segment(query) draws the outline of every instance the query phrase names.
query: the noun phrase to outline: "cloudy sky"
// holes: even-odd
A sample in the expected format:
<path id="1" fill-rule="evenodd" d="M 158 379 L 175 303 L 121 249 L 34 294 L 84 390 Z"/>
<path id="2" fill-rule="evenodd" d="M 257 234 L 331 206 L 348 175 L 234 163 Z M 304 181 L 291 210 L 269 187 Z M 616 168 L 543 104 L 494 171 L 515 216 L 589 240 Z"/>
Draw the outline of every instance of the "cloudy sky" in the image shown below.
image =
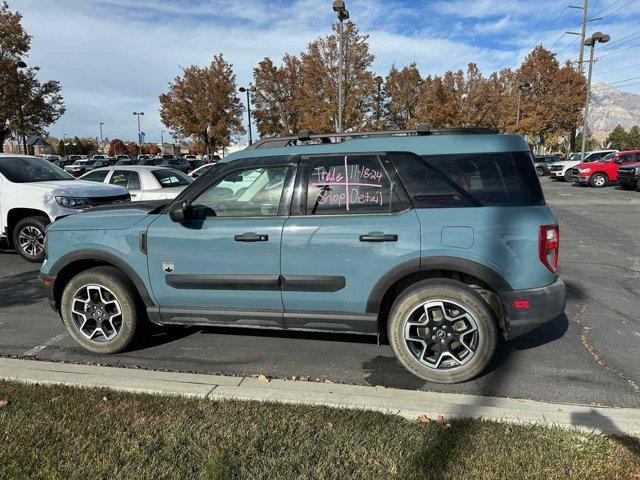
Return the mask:
<path id="1" fill-rule="evenodd" d="M 159 141 L 163 127 L 160 121 L 158 96 L 183 67 L 191 64 L 206 65 L 214 54 L 221 52 L 234 66 L 239 85 L 250 82 L 252 69 L 265 55 L 279 60 L 285 52 L 298 54 L 313 38 L 329 33 L 334 16 L 330 0 L 9 0 L 10 8 L 22 12 L 24 26 L 33 37 L 29 63 L 41 66 L 41 78 L 61 80 L 68 113 L 49 129 L 52 135 L 98 136 L 100 122 L 104 122 L 104 135 L 110 138 L 134 139 L 138 133 L 133 111 L 144 111 L 143 126 L 148 141 Z M 371 50 L 375 56 L 374 69 L 384 75 L 391 65 L 402 66 L 416 61 L 423 74 L 438 74 L 448 69 L 464 68 L 467 62 L 475 61 L 485 73 L 505 67 L 516 67 L 535 44 L 541 43 L 557 52 L 560 60 L 577 58 L 579 43 L 576 36 L 565 34 L 567 30 L 578 31 L 582 12 L 569 6 L 582 6 L 582 0 L 345 0 L 352 19 L 370 38 Z M 611 83 L 625 91 L 640 93 L 640 0 L 590 0 L 588 34 L 599 30 L 611 35 L 611 43 L 597 48 L 594 79 Z"/>

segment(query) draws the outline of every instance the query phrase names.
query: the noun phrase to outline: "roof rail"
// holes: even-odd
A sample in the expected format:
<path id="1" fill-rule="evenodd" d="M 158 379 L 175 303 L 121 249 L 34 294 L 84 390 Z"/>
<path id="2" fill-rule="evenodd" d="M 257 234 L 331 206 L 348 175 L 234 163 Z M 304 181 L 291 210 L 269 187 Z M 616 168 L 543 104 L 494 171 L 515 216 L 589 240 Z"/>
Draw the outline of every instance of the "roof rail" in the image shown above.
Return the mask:
<path id="1" fill-rule="evenodd" d="M 421 136 L 427 135 L 476 134 L 498 134 L 496 130 L 483 127 L 465 127 L 432 129 L 426 124 L 417 124 L 416 129 L 375 131 L 334 133 L 323 133 L 319 134 L 315 133 L 310 130 L 300 130 L 297 135 L 274 137 L 268 137 L 260 139 L 247 147 L 247 149 L 274 148 L 287 147 L 299 145 L 323 143 L 323 144 L 334 143 L 343 139 L 351 139 L 373 137 L 406 136 L 414 135 Z"/>

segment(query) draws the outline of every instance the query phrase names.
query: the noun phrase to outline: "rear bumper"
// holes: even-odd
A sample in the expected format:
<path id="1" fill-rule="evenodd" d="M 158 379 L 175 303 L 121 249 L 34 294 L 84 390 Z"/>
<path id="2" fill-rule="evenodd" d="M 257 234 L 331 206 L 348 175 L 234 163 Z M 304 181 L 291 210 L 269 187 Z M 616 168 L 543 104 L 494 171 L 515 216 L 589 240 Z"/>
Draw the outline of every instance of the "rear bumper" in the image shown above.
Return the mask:
<path id="1" fill-rule="evenodd" d="M 547 286 L 535 289 L 525 290 L 519 290 L 503 293 L 502 298 L 508 320 L 507 329 L 504 335 L 509 339 L 516 338 L 531 331 L 540 325 L 544 324 L 556 318 L 564 312 L 566 300 L 566 288 L 562 279 L 558 278 L 555 282 Z M 523 309 L 516 308 L 513 303 L 518 300 L 528 300 L 528 307 Z"/>

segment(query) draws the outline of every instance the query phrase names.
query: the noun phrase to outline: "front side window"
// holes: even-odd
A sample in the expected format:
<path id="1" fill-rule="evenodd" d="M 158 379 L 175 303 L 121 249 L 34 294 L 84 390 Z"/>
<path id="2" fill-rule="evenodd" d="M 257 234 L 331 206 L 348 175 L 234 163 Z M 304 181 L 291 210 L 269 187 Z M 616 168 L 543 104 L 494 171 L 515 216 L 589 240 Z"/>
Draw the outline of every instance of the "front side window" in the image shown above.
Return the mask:
<path id="1" fill-rule="evenodd" d="M 83 180 L 102 183 L 105 179 L 109 172 L 109 170 L 95 170 L 81 177 L 82 181 Z"/>
<path id="2" fill-rule="evenodd" d="M 291 167 L 283 166 L 275 167 L 251 168 L 231 173 L 227 175 L 213 185 L 192 202 L 193 207 L 203 207 L 214 212 L 216 216 L 225 217 L 274 216 L 278 213 L 286 179 Z"/>
<path id="3" fill-rule="evenodd" d="M 392 182 L 383 164 L 378 156 L 374 154 L 367 155 L 347 155 L 320 157 L 313 157 L 309 158 L 306 215 L 352 214 L 366 214 L 389 213 L 399 210 L 399 201 Z"/>
<path id="4" fill-rule="evenodd" d="M 55 165 L 43 159 L 28 157 L 6 157 L 0 159 L 0 173 L 11 182 L 16 183 L 23 183 L 64 180 L 72 180 L 75 178 Z"/>

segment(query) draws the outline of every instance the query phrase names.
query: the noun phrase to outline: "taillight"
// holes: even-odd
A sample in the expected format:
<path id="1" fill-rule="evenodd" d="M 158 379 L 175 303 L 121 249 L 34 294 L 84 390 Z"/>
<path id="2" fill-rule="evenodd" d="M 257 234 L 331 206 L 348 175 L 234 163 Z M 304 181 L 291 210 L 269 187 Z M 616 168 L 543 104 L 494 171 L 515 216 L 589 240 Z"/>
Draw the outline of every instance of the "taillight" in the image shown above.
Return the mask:
<path id="1" fill-rule="evenodd" d="M 539 233 L 539 256 L 540 260 L 551 272 L 555 273 L 558 267 L 559 253 L 559 229 L 558 225 L 541 225 Z"/>

